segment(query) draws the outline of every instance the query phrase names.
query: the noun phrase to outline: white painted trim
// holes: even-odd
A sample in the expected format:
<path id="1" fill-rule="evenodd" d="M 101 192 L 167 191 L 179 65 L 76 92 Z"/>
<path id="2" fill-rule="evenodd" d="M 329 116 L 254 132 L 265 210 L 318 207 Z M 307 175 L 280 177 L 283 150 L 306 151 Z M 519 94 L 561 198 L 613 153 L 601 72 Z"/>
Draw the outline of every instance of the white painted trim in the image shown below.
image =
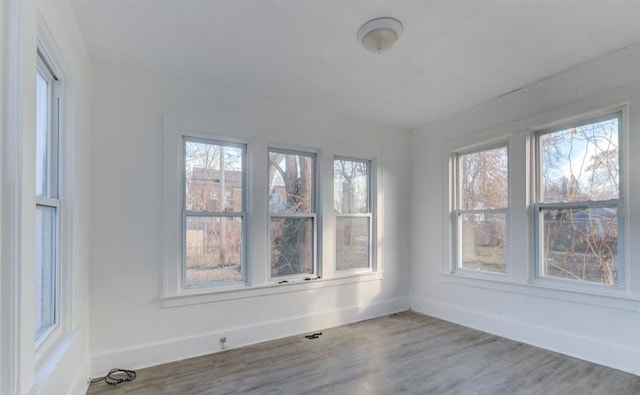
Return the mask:
<path id="1" fill-rule="evenodd" d="M 383 273 L 379 272 L 374 273 L 368 272 L 364 274 L 353 274 L 348 277 L 346 276 L 339 278 L 326 279 L 322 278 L 309 280 L 297 279 L 298 280 L 288 279 L 289 283 L 278 284 L 273 282 L 262 286 L 254 286 L 242 285 L 227 288 L 215 289 L 208 288 L 205 292 L 195 293 L 189 294 L 185 293 L 175 296 L 168 296 L 161 298 L 162 303 L 162 307 L 167 308 L 206 303 L 210 303 L 280 294 L 304 291 L 321 288 L 342 286 L 356 283 L 360 283 L 372 281 L 379 281 L 383 279 Z"/>
<path id="2" fill-rule="evenodd" d="M 591 289 L 597 292 L 601 290 L 623 293 L 629 281 L 627 277 L 629 263 L 626 254 L 625 246 L 629 237 L 625 224 L 629 222 L 625 216 L 627 212 L 624 207 L 627 179 L 627 169 L 624 159 L 628 150 L 628 102 L 626 104 L 588 112 L 587 115 L 575 115 L 564 121 L 554 122 L 552 125 L 533 129 L 530 134 L 531 148 L 532 153 L 529 163 L 531 167 L 530 198 L 530 209 L 533 210 L 532 221 L 529 228 L 532 232 L 531 245 L 532 275 L 529 280 L 533 283 L 555 285 L 559 288 L 574 288 Z M 612 119 L 617 119 L 619 123 L 618 130 L 618 154 L 619 168 L 618 185 L 619 197 L 615 199 L 593 201 L 589 200 L 551 203 L 544 202 L 542 198 L 542 168 L 540 148 L 540 135 L 554 133 L 580 125 L 586 125 Z M 618 224 L 618 250 L 616 267 L 618 274 L 617 283 L 612 285 L 583 281 L 577 281 L 543 274 L 541 258 L 543 252 L 541 211 L 545 209 L 575 208 L 581 206 L 590 209 L 600 207 L 615 207 Z"/>
<path id="3" fill-rule="evenodd" d="M 382 279 L 383 267 L 383 239 L 377 237 L 383 233 L 384 197 L 382 183 L 382 150 L 356 148 L 352 154 L 338 153 L 327 150 L 302 148 L 286 144 L 271 144 L 267 141 L 244 137 L 227 138 L 219 134 L 211 121 L 177 115 L 163 114 L 163 214 L 162 219 L 163 249 L 162 307 L 171 307 L 253 297 L 278 293 L 314 288 L 318 286 L 337 286 L 356 282 Z M 246 282 L 189 288 L 183 288 L 181 270 L 182 252 L 179 246 L 181 242 L 182 210 L 180 181 L 182 177 L 182 142 L 183 136 L 243 144 L 246 148 L 247 187 L 246 192 Z M 269 150 L 282 151 L 311 155 L 315 158 L 316 213 L 298 215 L 314 219 L 315 249 L 314 274 L 269 278 L 270 264 L 265 263 L 270 257 L 269 219 L 268 206 L 265 202 L 258 207 L 254 200 L 260 198 L 264 193 L 251 193 L 257 190 L 254 182 L 265 185 L 267 180 L 265 168 Z M 345 273 L 336 273 L 333 235 L 335 231 L 335 217 L 332 213 L 333 203 L 333 160 L 335 156 L 355 158 L 367 158 L 370 162 L 372 190 L 377 191 L 372 203 L 375 213 L 372 228 L 372 238 L 375 242 L 372 251 L 372 268 Z M 322 276 L 321 280 L 304 281 L 317 276 Z M 268 191 L 268 187 L 263 187 L 260 191 Z M 278 284 L 285 279 L 288 283 Z M 310 282 L 318 284 L 309 287 Z M 253 248 L 256 244 L 262 248 Z"/>
<path id="4" fill-rule="evenodd" d="M 624 311 L 640 313 L 640 299 L 620 294 L 615 291 L 605 292 L 608 289 L 603 289 L 599 293 L 597 289 L 591 288 L 586 289 L 577 287 L 573 287 L 559 288 L 555 286 L 542 283 L 533 283 L 521 284 L 510 282 L 502 278 L 479 278 L 476 276 L 465 276 L 457 274 L 442 274 L 442 282 L 446 284 L 453 284 L 501 292 L 509 293 L 561 301 L 565 301 L 582 304 Z"/>
<path id="5" fill-rule="evenodd" d="M 7 56 L 6 50 L 6 28 L 7 24 L 6 13 L 6 0 L 0 0 L 0 23 L 3 27 L 0 31 L 0 91 L 2 93 L 0 97 L 0 151 L 4 156 L 3 149 L 4 144 L 3 140 L 5 122 L 4 118 L 5 84 L 5 65 Z M 2 234 L 4 226 L 0 225 L 0 314 L 4 313 L 4 303 L 8 303 L 7 299 L 3 304 L 4 295 L 3 290 L 4 285 L 1 279 L 3 276 L 3 257 L 2 248 L 3 238 Z M 4 334 L 7 329 L 3 323 L 0 323 L 0 355 L 3 355 L 5 347 L 5 338 Z M 6 378 L 4 375 L 4 366 L 0 362 L 0 394 L 2 394 L 5 388 L 4 381 Z M 0 185 L 3 185 L 2 181 L 4 174 L 4 163 L 0 158 Z M 0 207 L 3 207 L 3 194 L 2 187 L 0 187 Z M 0 208 L 0 224 L 2 224 L 2 211 Z"/>
<path id="6" fill-rule="evenodd" d="M 496 130 L 492 130 L 484 134 L 478 134 L 448 141 L 444 145 L 442 162 L 447 174 L 443 174 L 443 257 L 445 258 L 443 262 L 442 273 L 447 274 L 458 274 L 464 276 L 483 278 L 509 279 L 513 270 L 511 240 L 513 238 L 511 220 L 514 205 L 513 180 L 511 170 L 514 155 L 513 142 L 518 133 L 506 134 Z M 507 148 L 507 183 L 508 190 L 506 207 L 498 209 L 486 210 L 464 210 L 460 208 L 460 170 L 459 161 L 460 156 L 501 148 Z M 460 261 L 461 252 L 458 244 L 462 239 L 461 234 L 460 215 L 469 212 L 496 212 L 505 214 L 506 228 L 505 273 L 467 269 L 463 268 Z"/>
<path id="7" fill-rule="evenodd" d="M 227 347 L 235 348 L 337 326 L 373 318 L 407 310 L 409 301 L 408 297 L 403 297 L 366 305 L 354 306 L 338 310 L 295 317 L 288 319 L 235 328 L 167 341 L 107 352 L 94 354 L 91 361 L 91 369 L 92 377 L 102 376 L 107 371 L 115 366 L 131 369 L 137 369 L 161 364 L 193 357 L 220 352 L 219 339 L 223 336 L 228 338 Z"/>
<path id="8" fill-rule="evenodd" d="M 56 328 L 49 334 L 36 343 L 35 363 L 36 385 L 47 378 L 43 375 L 51 372 L 50 364 L 59 362 L 63 354 L 70 345 L 75 334 L 71 329 L 72 325 L 73 265 L 72 255 L 73 237 L 73 198 L 75 191 L 73 180 L 74 162 L 74 134 L 73 125 L 74 105 L 68 98 L 74 97 L 73 87 L 69 82 L 72 78 L 72 74 L 43 16 L 37 13 L 37 49 L 42 56 L 38 55 L 38 61 L 42 60 L 47 65 L 47 70 L 58 78 L 52 83 L 57 86 L 57 97 L 59 101 L 56 109 L 58 113 L 55 150 L 54 159 L 58 161 L 56 179 L 57 185 L 56 189 L 57 199 L 36 197 L 36 205 L 43 201 L 50 204 L 56 202 L 57 212 L 56 258 Z"/>
<path id="9" fill-rule="evenodd" d="M 68 395 L 84 395 L 87 393 L 90 382 L 90 360 L 88 355 L 87 355 L 78 369 L 77 373 L 72 382 L 70 388 Z"/>
<path id="10" fill-rule="evenodd" d="M 53 337 L 49 348 L 44 355 L 36 358 L 35 375 L 35 382 L 32 391 L 39 392 L 43 389 L 57 367 L 78 337 L 76 332 L 63 333 L 59 332 L 57 336 Z"/>
<path id="11" fill-rule="evenodd" d="M 443 151 L 441 161 L 446 172 L 443 176 L 442 186 L 443 200 L 443 258 L 441 274 L 446 276 L 452 274 L 486 280 L 488 285 L 495 284 L 499 277 L 492 278 L 484 274 L 455 271 L 453 259 L 453 231 L 451 215 L 453 204 L 453 153 L 461 150 L 472 150 L 486 142 L 490 145 L 504 139 L 509 141 L 510 164 L 514 163 L 510 158 L 522 156 L 521 162 L 528 177 L 515 183 L 510 173 L 510 193 L 515 189 L 527 192 L 524 201 L 513 201 L 515 197 L 522 198 L 522 193 L 510 195 L 510 229 L 514 230 L 510 236 L 521 244 L 526 243 L 525 249 L 526 253 L 516 257 L 513 248 L 509 256 L 511 273 L 503 282 L 514 284 L 527 284 L 547 289 L 566 290 L 568 296 L 571 292 L 609 297 L 620 299 L 634 299 L 640 295 L 640 289 L 634 289 L 635 284 L 630 280 L 632 278 L 629 245 L 631 215 L 628 184 L 631 184 L 626 152 L 629 148 L 627 136 L 632 133 L 628 128 L 630 114 L 639 106 L 631 103 L 640 96 L 640 82 L 631 85 L 611 90 L 604 93 L 510 123 L 476 132 L 469 132 L 462 136 L 442 141 Z M 620 176 L 626 178 L 620 181 L 620 200 L 623 210 L 620 216 L 624 233 L 622 237 L 622 250 L 619 254 L 619 264 L 624 274 L 622 286 L 617 288 L 573 282 L 535 278 L 533 251 L 534 243 L 530 241 L 533 233 L 533 224 L 531 203 L 533 191 L 530 182 L 534 172 L 532 164 L 533 148 L 526 145 L 534 132 L 552 127 L 618 111 L 623 111 L 621 138 Z M 526 204 L 526 212 L 514 209 Z M 519 150 L 512 152 L 512 148 L 519 146 Z M 511 275 L 515 271 L 516 277 Z"/>
<path id="12" fill-rule="evenodd" d="M 0 391 L 4 395 L 21 393 L 22 373 L 21 321 L 22 300 L 21 295 L 22 205 L 22 137 L 23 133 L 22 116 L 22 100 L 23 56 L 22 58 L 23 2 L 19 0 L 7 0 L 3 27 L 6 34 L 3 48 L 4 86 L 2 101 L 4 117 L 2 127 L 3 148 L 2 159 L 2 249 L 0 278 L 2 282 L 1 312 L 2 328 L 0 371 L 3 385 Z"/>
<path id="13" fill-rule="evenodd" d="M 640 364 L 638 360 L 638 349 L 553 329 L 546 327 L 534 325 L 508 319 L 503 316 L 497 316 L 463 308 L 453 305 L 436 301 L 431 301 L 421 298 L 412 298 L 411 307 L 414 311 L 448 321 L 517 341 L 595 363 L 600 364 L 634 374 L 640 374 Z"/>

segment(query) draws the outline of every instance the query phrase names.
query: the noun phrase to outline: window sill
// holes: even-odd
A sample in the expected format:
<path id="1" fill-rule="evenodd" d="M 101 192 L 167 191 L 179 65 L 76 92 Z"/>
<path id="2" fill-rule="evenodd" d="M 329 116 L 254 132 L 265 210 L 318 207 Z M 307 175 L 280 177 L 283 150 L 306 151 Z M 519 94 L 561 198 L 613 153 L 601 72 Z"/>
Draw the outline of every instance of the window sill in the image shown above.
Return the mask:
<path id="1" fill-rule="evenodd" d="M 518 294 L 522 295 L 576 303 L 633 312 L 640 312 L 640 299 L 632 297 L 620 290 L 614 289 L 599 289 L 599 287 L 572 287 L 562 286 L 553 282 L 517 283 L 508 280 L 507 276 L 486 277 L 474 276 L 455 273 L 442 273 L 442 278 L 444 283 L 468 286 L 495 291 Z"/>
<path id="2" fill-rule="evenodd" d="M 383 280 L 383 272 L 369 272 L 365 274 L 354 274 L 350 276 L 341 276 L 337 278 L 327 279 L 322 278 L 311 280 L 290 280 L 286 283 L 277 284 L 273 283 L 257 286 L 243 285 L 239 287 L 220 289 L 214 289 L 198 290 L 198 292 L 191 292 L 173 296 L 165 296 L 161 298 L 161 306 L 164 308 L 170 308 L 198 304 L 211 303 L 281 294 L 298 292 L 315 289 L 348 285 L 358 283 Z"/>
<path id="3" fill-rule="evenodd" d="M 77 332 L 73 331 L 62 333 L 61 330 L 57 332 L 55 337 L 50 344 L 46 345 L 46 349 L 39 349 L 36 354 L 35 375 L 35 388 L 42 389 L 53 373 L 58 365 L 77 337 Z M 34 389 L 33 393 L 37 393 L 38 391 Z"/>

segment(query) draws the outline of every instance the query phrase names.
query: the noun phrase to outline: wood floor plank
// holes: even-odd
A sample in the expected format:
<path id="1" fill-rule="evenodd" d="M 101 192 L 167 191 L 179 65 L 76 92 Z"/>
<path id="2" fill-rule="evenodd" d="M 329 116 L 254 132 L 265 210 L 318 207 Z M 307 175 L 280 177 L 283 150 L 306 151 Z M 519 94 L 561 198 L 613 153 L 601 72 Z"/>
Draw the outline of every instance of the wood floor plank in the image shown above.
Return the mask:
<path id="1" fill-rule="evenodd" d="M 86 395 L 202 395 L 225 394 L 359 394 L 531 394 L 577 394 L 640 394 L 640 377 L 492 335 L 412 312 L 405 312 L 322 331 L 324 335 L 312 340 L 296 336 L 140 370 L 136 380 L 112 387 L 102 382 L 91 385 Z"/>

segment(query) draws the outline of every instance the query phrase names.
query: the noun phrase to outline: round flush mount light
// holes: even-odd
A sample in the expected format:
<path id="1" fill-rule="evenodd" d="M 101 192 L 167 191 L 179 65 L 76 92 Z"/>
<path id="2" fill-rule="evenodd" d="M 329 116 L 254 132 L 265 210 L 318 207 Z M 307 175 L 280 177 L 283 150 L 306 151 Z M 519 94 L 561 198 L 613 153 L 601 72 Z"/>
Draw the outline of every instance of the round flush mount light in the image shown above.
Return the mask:
<path id="1" fill-rule="evenodd" d="M 370 20 L 363 25 L 357 32 L 357 40 L 369 51 L 375 53 L 381 53 L 386 51 L 392 47 L 399 37 L 403 30 L 403 25 L 396 19 L 388 17 L 383 17 Z"/>

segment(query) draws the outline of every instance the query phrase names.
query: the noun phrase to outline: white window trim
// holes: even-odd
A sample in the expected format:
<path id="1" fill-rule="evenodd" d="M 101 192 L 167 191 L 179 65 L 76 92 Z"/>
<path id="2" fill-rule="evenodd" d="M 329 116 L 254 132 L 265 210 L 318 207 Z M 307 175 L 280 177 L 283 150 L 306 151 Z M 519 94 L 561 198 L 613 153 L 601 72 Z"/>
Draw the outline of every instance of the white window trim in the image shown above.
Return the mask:
<path id="1" fill-rule="evenodd" d="M 319 156 L 317 151 L 301 149 L 282 148 L 276 145 L 269 145 L 267 149 L 268 155 L 272 152 L 293 155 L 299 155 L 305 157 L 311 157 L 313 162 L 313 181 L 312 186 L 313 190 L 312 199 L 312 213 L 282 213 L 272 214 L 267 206 L 268 219 L 267 222 L 268 252 L 268 265 L 267 269 L 268 281 L 272 283 L 285 284 L 289 282 L 307 278 L 315 280 L 322 277 L 322 268 L 319 264 L 322 255 L 320 250 L 321 242 L 321 236 L 319 235 L 320 223 L 320 198 L 319 165 Z M 271 227 L 273 218 L 303 218 L 312 220 L 312 254 L 311 252 L 312 264 L 311 273 L 305 273 L 279 276 L 275 277 L 271 275 L 272 266 L 271 255 L 272 246 Z M 268 181 L 269 158 L 267 158 L 267 183 Z M 265 193 L 269 193 L 268 187 Z"/>
<path id="2" fill-rule="evenodd" d="M 216 133 L 218 120 L 174 114 L 163 114 L 163 162 L 162 227 L 163 239 L 162 264 L 163 268 L 162 289 L 159 300 L 162 307 L 166 308 L 288 293 L 364 282 L 379 281 L 383 280 L 383 242 L 379 241 L 375 246 L 373 270 L 339 273 L 335 273 L 334 244 L 333 188 L 329 187 L 333 182 L 333 156 L 365 158 L 370 161 L 374 177 L 372 190 L 375 207 L 384 208 L 384 197 L 382 173 L 382 154 L 380 150 L 371 150 L 361 147 L 354 147 L 347 152 L 324 152 L 320 149 L 266 140 L 258 137 L 250 137 L 241 130 L 234 131 L 233 137 Z M 183 135 L 246 145 L 247 190 L 245 196 L 247 221 L 246 282 L 212 287 L 183 289 L 181 282 L 181 242 L 182 206 L 181 193 L 182 161 L 181 156 Z M 278 284 L 283 278 L 270 279 L 270 268 L 268 195 L 263 191 L 268 191 L 268 174 L 265 169 L 269 148 L 316 154 L 317 238 L 323 241 L 316 246 L 319 278 L 308 276 L 287 279 L 287 283 Z M 377 235 L 382 235 L 384 211 L 380 208 L 377 212 L 373 228 Z"/>
<path id="3" fill-rule="evenodd" d="M 5 34 L 0 40 L 2 43 L 3 67 L 3 88 L 2 92 L 4 108 L 2 115 L 3 119 L 2 156 L 2 180 L 3 184 L 2 195 L 2 258 L 0 262 L 2 289 L 0 312 L 7 320 L 8 324 L 0 329 L 0 351 L 2 358 L 0 365 L 0 380 L 4 393 L 17 394 L 23 381 L 22 376 L 29 375 L 30 356 L 25 353 L 22 345 L 23 333 L 23 307 L 29 311 L 28 298 L 23 295 L 31 289 L 25 291 L 22 285 L 22 274 L 21 267 L 23 259 L 22 253 L 23 237 L 23 201 L 24 195 L 22 181 L 25 168 L 22 158 L 24 147 L 23 108 L 24 96 L 23 81 L 30 76 L 23 66 L 23 19 L 22 1 L 4 2 L 0 15 Z"/>
<path id="4" fill-rule="evenodd" d="M 447 273 L 471 277 L 494 279 L 507 279 L 511 274 L 511 266 L 510 262 L 511 252 L 511 221 L 512 193 L 511 170 L 511 137 L 497 137 L 484 142 L 467 142 L 459 148 L 450 148 L 447 160 L 449 164 L 449 170 L 448 174 L 449 182 L 447 201 L 448 203 L 446 213 L 448 213 L 445 235 L 449 235 L 449 240 L 448 260 L 445 261 L 447 266 L 445 269 Z M 473 210 L 460 208 L 460 156 L 499 148 L 507 148 L 507 191 L 507 207 L 496 209 L 487 209 Z M 506 229 L 505 256 L 505 273 L 476 270 L 463 268 L 461 264 L 461 256 L 462 252 L 460 242 L 462 238 L 461 234 L 460 217 L 465 213 L 488 214 L 505 213 Z"/>
<path id="5" fill-rule="evenodd" d="M 285 294 L 330 287 L 334 287 L 367 282 L 380 281 L 384 278 L 382 272 L 376 272 L 372 273 L 344 275 L 339 277 L 329 278 L 319 278 L 311 280 L 297 279 L 281 284 L 276 282 L 272 282 L 262 285 L 258 285 L 233 288 L 231 287 L 207 292 L 194 293 L 171 296 L 165 296 L 161 298 L 162 308 L 169 308 L 207 303 L 212 303 L 258 297 L 273 295 Z"/>
<path id="6" fill-rule="evenodd" d="M 241 143 L 215 138 L 207 138 L 199 136 L 194 136 L 188 133 L 182 133 L 181 152 L 181 191 L 180 195 L 181 205 L 181 241 L 180 245 L 181 263 L 181 288 L 187 290 L 208 289 L 222 287 L 236 287 L 246 284 L 247 280 L 247 270 L 246 266 L 247 260 L 246 254 L 247 250 L 247 214 L 246 205 L 247 201 L 246 197 L 247 193 L 247 144 Z M 187 141 L 218 145 L 228 147 L 240 148 L 243 154 L 242 173 L 242 211 L 238 212 L 212 212 L 194 211 L 186 210 L 185 206 L 186 198 L 186 184 L 185 153 L 184 149 Z M 237 281 L 223 281 L 199 284 L 190 286 L 186 284 L 187 269 L 186 264 L 186 224 L 188 216 L 198 216 L 214 218 L 219 217 L 238 217 L 242 218 L 241 236 L 241 259 L 240 263 L 241 273 L 241 279 Z"/>
<path id="7" fill-rule="evenodd" d="M 624 198 L 626 187 L 626 171 L 625 160 L 627 145 L 627 138 L 628 108 L 626 105 L 602 109 L 579 115 L 541 127 L 532 129 L 531 134 L 531 180 L 532 206 L 533 216 L 531 228 L 533 232 L 532 245 L 532 283 L 566 289 L 572 289 L 597 292 L 602 291 L 611 291 L 616 293 L 625 292 L 627 280 L 627 263 L 625 257 L 625 243 L 627 232 L 625 225 L 625 212 Z M 547 203 L 541 202 L 541 172 L 539 136 L 549 133 L 596 122 L 606 119 L 612 119 L 617 115 L 619 125 L 618 145 L 619 177 L 619 198 L 602 201 L 582 201 L 567 203 Z M 541 260 L 543 245 L 541 241 L 540 213 L 543 209 L 566 208 L 575 208 L 577 207 L 593 208 L 604 207 L 616 207 L 618 224 L 617 263 L 617 284 L 613 285 L 559 278 L 543 275 L 543 266 Z"/>
<path id="8" fill-rule="evenodd" d="M 514 289 L 519 293 L 541 296 L 561 300 L 577 300 L 588 298 L 596 306 L 614 306 L 640 301 L 640 287 L 630 282 L 630 277 L 638 274 L 638 270 L 631 271 L 628 255 L 630 230 L 632 226 L 628 217 L 631 212 L 628 201 L 629 189 L 628 180 L 629 98 L 638 99 L 636 85 L 579 101 L 516 121 L 509 122 L 497 127 L 481 131 L 471 130 L 460 137 L 444 141 L 441 160 L 443 164 L 443 234 L 441 275 L 444 282 L 490 289 Z M 534 192 L 531 181 L 536 175 L 532 164 L 534 152 L 532 133 L 552 127 L 619 111 L 622 111 L 622 124 L 619 138 L 620 154 L 620 197 L 619 220 L 624 234 L 619 236 L 623 241 L 623 247 L 618 253 L 619 270 L 624 270 L 625 278 L 619 282 L 625 287 L 615 288 L 599 285 L 579 284 L 535 278 L 535 255 L 533 239 L 533 213 Z M 512 178 L 509 187 L 512 231 L 509 276 L 485 276 L 472 273 L 454 272 L 452 259 L 453 239 L 450 215 L 452 208 L 453 182 L 451 176 L 453 169 L 452 152 L 489 144 L 503 139 L 508 141 L 511 157 L 521 157 L 527 160 L 510 160 L 509 173 Z M 634 108 L 639 105 L 634 100 Z"/>
<path id="9" fill-rule="evenodd" d="M 333 252 L 335 276 L 346 276 L 354 274 L 375 272 L 377 267 L 377 242 L 376 237 L 377 233 L 376 228 L 376 211 L 377 203 L 373 195 L 372 191 L 376 191 L 376 173 L 374 169 L 374 159 L 366 159 L 350 156 L 334 155 L 332 162 L 332 171 L 335 160 L 342 160 L 365 163 L 367 164 L 368 176 L 368 213 L 338 213 L 334 208 L 333 193 L 332 197 L 331 211 L 334 215 L 334 223 L 336 222 L 338 217 L 369 218 L 369 242 L 368 253 L 369 259 L 367 267 L 337 270 L 337 255 L 336 234 L 337 224 L 334 224 L 332 232 L 334 245 Z M 332 193 L 334 192 L 332 187 Z"/>
<path id="10" fill-rule="evenodd" d="M 48 369 L 48 365 L 69 347 L 69 340 L 74 334 L 74 312 L 72 300 L 73 290 L 73 255 L 72 251 L 74 230 L 73 225 L 73 206 L 69 204 L 73 199 L 75 189 L 73 183 L 74 144 L 72 122 L 68 121 L 74 116 L 73 98 L 75 94 L 71 83 L 72 78 L 68 68 L 42 16 L 38 14 L 37 27 L 38 31 L 36 59 L 40 62 L 41 57 L 57 79 L 53 85 L 53 94 L 59 100 L 55 122 L 57 123 L 57 146 L 53 149 L 58 163 L 57 180 L 57 199 L 36 196 L 36 205 L 57 206 L 57 246 L 56 250 L 57 268 L 56 272 L 57 298 L 56 324 L 39 339 L 34 342 L 34 357 L 37 375 Z"/>
<path id="11" fill-rule="evenodd" d="M 188 140 L 237 145 L 244 146 L 245 159 L 244 168 L 247 169 L 247 141 L 225 137 L 191 129 L 182 128 L 171 118 L 164 117 L 164 148 L 163 171 L 164 176 L 163 195 L 163 226 L 164 252 L 163 297 L 174 297 L 184 295 L 189 295 L 234 289 L 246 289 L 248 284 L 246 280 L 247 252 L 246 244 L 247 234 L 246 224 L 247 200 L 247 176 L 243 176 L 245 189 L 243 196 L 244 211 L 243 229 L 244 233 L 242 251 L 244 256 L 241 263 L 243 270 L 242 281 L 212 283 L 195 286 L 185 287 L 185 280 L 186 266 L 185 262 L 184 217 L 184 141 Z"/>

